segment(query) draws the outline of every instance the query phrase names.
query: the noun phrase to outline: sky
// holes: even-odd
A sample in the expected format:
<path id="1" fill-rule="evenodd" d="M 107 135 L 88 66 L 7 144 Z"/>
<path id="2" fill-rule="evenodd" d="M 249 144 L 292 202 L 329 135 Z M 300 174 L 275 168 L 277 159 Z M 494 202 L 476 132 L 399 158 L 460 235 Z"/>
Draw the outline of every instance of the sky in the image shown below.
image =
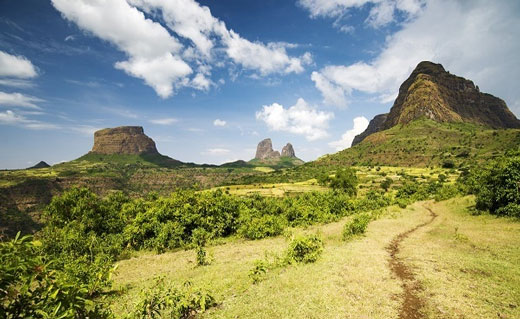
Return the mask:
<path id="1" fill-rule="evenodd" d="M 240 159 L 248 160 L 254 157 L 256 144 L 269 136 L 278 151 L 288 142 L 293 144 L 297 156 L 307 161 L 350 147 L 353 137 L 363 131 L 375 115 L 388 112 L 402 83 L 420 61 L 427 60 L 442 64 L 450 72 L 473 80 L 480 90 L 501 97 L 515 114 L 520 116 L 520 91 L 518 85 L 520 64 L 520 1 L 450 0 L 168 0 L 0 0 L 0 168 L 24 168 L 43 160 L 50 164 L 73 160 L 91 150 L 95 131 L 102 128 L 130 125 L 143 126 L 146 134 L 155 140 L 160 153 L 185 162 L 219 164 Z"/>

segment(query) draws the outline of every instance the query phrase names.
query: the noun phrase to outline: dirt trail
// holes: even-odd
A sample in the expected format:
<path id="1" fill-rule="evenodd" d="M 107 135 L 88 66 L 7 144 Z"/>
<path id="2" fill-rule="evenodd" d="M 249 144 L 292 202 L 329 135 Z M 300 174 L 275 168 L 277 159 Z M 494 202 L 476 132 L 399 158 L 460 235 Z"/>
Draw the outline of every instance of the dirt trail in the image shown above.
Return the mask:
<path id="1" fill-rule="evenodd" d="M 420 224 L 409 230 L 396 236 L 387 247 L 387 250 L 390 254 L 389 267 L 394 274 L 402 281 L 403 290 L 403 300 L 399 316 L 400 319 L 416 319 L 423 318 L 423 315 L 421 311 L 425 304 L 424 300 L 417 295 L 422 289 L 420 282 L 415 277 L 411 268 L 404 263 L 402 259 L 398 255 L 400 250 L 400 246 L 403 240 L 418 229 L 432 223 L 437 216 L 430 208 L 424 207 L 429 211 L 431 218 L 430 220 L 424 223 Z"/>

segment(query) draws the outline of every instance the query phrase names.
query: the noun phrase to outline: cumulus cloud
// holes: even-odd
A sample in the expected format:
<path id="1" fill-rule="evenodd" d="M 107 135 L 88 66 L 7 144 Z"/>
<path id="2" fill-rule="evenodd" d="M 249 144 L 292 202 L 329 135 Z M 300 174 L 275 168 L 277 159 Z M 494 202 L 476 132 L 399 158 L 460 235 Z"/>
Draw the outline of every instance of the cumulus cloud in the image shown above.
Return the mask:
<path id="1" fill-rule="evenodd" d="M 0 51 L 0 76 L 4 77 L 27 78 L 33 78 L 37 76 L 37 72 L 35 67 L 29 60 L 22 56 L 17 56 L 9 54 L 3 51 Z"/>
<path id="2" fill-rule="evenodd" d="M 170 35 L 168 31 L 158 23 L 146 18 L 144 14 L 136 8 L 130 5 L 124 0 L 105 1 L 101 0 L 51 0 L 54 6 L 64 17 L 78 25 L 82 29 L 87 31 L 98 37 L 111 43 L 127 54 L 129 60 L 116 62 L 115 67 L 124 71 L 131 75 L 142 79 L 157 92 L 159 96 L 165 98 L 173 94 L 174 85 L 180 85 L 184 78 L 193 72 L 191 67 L 179 57 L 182 47 L 177 39 Z"/>
<path id="3" fill-rule="evenodd" d="M 166 98 L 172 95 L 174 91 L 183 87 L 190 87 L 207 92 L 213 84 L 210 78 L 210 68 L 195 73 L 193 69 L 208 62 L 215 62 L 223 55 L 234 63 L 263 75 L 275 73 L 282 74 L 303 72 L 303 66 L 311 63 L 311 56 L 307 53 L 299 57 L 290 57 L 286 51 L 287 45 L 280 43 L 269 43 L 251 42 L 232 30 L 228 30 L 223 22 L 213 16 L 208 7 L 202 6 L 194 0 L 178 0 L 174 1 L 158 0 L 52 0 L 53 5 L 67 19 L 94 35 L 113 44 L 128 56 L 128 60 L 116 62 L 115 67 L 124 71 L 131 76 L 139 78 L 154 89 L 159 96 Z M 185 47 L 179 41 L 167 28 L 176 35 L 189 41 Z M 160 16 L 167 26 L 165 28 L 159 22 Z M 143 11 L 150 15 L 145 16 Z"/>
<path id="4" fill-rule="evenodd" d="M 399 86 L 409 75 L 413 69 L 420 61 L 427 60 L 443 64 L 445 68 L 451 72 L 473 80 L 484 91 L 498 95 L 513 105 L 520 100 L 520 93 L 517 89 L 516 79 L 520 71 L 518 59 L 520 31 L 517 14 L 520 10 L 520 3 L 515 1 L 497 1 L 491 2 L 482 0 L 468 1 L 454 1 L 441 0 L 428 2 L 419 12 L 415 19 L 404 23 L 401 30 L 388 37 L 381 53 L 374 60 L 367 62 L 362 61 L 349 65 L 328 66 L 313 74 L 312 78 L 327 104 L 345 106 L 349 95 L 355 90 L 378 95 L 381 102 L 389 102 L 396 96 Z M 402 2 L 409 5 L 409 10 L 413 10 L 413 4 Z"/>
<path id="5" fill-rule="evenodd" d="M 40 121 L 29 119 L 25 117 L 10 110 L 4 112 L 0 112 L 0 124 L 18 126 L 30 129 L 36 130 L 55 129 L 60 128 L 57 125 Z"/>
<path id="6" fill-rule="evenodd" d="M 217 126 L 222 127 L 226 126 L 227 122 L 223 120 L 217 119 L 213 122 L 214 126 Z"/>
<path id="7" fill-rule="evenodd" d="M 335 115 L 330 112 L 319 111 L 309 106 L 304 99 L 299 98 L 294 106 L 286 108 L 276 102 L 270 105 L 264 105 L 260 111 L 256 112 L 256 118 L 264 122 L 270 130 L 277 131 L 283 131 L 306 136 L 307 140 L 312 141 L 329 136 L 327 132 L 329 122 Z"/>
<path id="8" fill-rule="evenodd" d="M 159 125 L 170 125 L 175 123 L 178 122 L 178 119 L 174 118 L 164 118 L 160 119 L 156 119 L 150 120 L 151 123 Z"/>
<path id="9" fill-rule="evenodd" d="M 369 120 L 362 116 L 361 117 L 357 117 L 353 119 L 353 128 L 347 131 L 342 135 L 340 140 L 328 143 L 328 145 L 338 151 L 351 147 L 353 139 L 355 138 L 355 136 L 365 131 L 369 124 Z"/>
<path id="10" fill-rule="evenodd" d="M 303 66 L 312 62 L 310 54 L 306 53 L 300 57 L 291 57 L 286 53 L 286 48 L 295 48 L 294 44 L 282 42 L 274 42 L 265 44 L 260 42 L 253 42 L 243 38 L 235 31 L 227 29 L 225 23 L 212 15 L 209 7 L 203 6 L 193 0 L 179 0 L 175 1 L 155 0 L 130 0 L 131 3 L 149 12 L 156 10 L 160 11 L 168 27 L 178 35 L 191 40 L 200 57 L 211 60 L 216 51 L 215 47 L 222 47 L 229 59 L 245 68 L 257 71 L 262 75 L 277 73 L 299 73 L 303 71 Z M 191 58 L 198 55 L 190 51 Z"/>
<path id="11" fill-rule="evenodd" d="M 41 109 L 36 103 L 45 101 L 35 97 L 25 95 L 21 93 L 8 93 L 0 91 L 0 106 L 4 106 L 19 107 L 35 109 Z"/>

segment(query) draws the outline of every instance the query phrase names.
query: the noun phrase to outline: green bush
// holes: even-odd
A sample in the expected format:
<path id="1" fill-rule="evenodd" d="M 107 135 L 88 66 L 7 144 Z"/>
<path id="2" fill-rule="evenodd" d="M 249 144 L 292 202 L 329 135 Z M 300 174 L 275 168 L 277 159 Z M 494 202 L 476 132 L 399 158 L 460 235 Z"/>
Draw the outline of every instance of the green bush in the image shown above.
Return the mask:
<path id="1" fill-rule="evenodd" d="M 337 171 L 334 177 L 330 179 L 330 184 L 329 182 L 330 187 L 336 190 L 344 192 L 350 195 L 357 195 L 357 190 L 358 180 L 355 171 L 352 169 L 349 168 L 345 169 L 341 169 Z"/>
<path id="2" fill-rule="evenodd" d="M 287 253 L 287 258 L 289 262 L 306 263 L 310 263 L 314 262 L 318 259 L 321 254 L 323 250 L 323 243 L 320 237 L 316 235 L 310 235 L 306 236 L 301 236 L 294 239 L 290 242 Z"/>
<path id="3" fill-rule="evenodd" d="M 243 222 L 242 226 L 240 227 L 238 231 L 240 235 L 249 239 L 261 239 L 267 237 L 280 235 L 283 231 L 285 227 L 284 219 L 280 216 L 270 215 L 264 215 L 260 217 L 252 217 Z"/>
<path id="4" fill-rule="evenodd" d="M 94 296 L 87 285 L 72 278 L 62 271 L 53 258 L 44 254 L 41 249 L 41 242 L 33 240 L 31 236 L 20 238 L 18 234 L 13 240 L 6 242 L 0 242 L 0 255 L 2 259 L 0 266 L 0 313 L 2 318 L 64 318 L 68 319 L 85 318 L 111 318 L 111 313 L 101 299 Z"/>
<path id="5" fill-rule="evenodd" d="M 353 236 L 365 233 L 367 227 L 371 220 L 370 214 L 366 213 L 360 213 L 346 223 L 343 229 L 343 240 L 347 240 L 353 237 Z"/>
<path id="6" fill-rule="evenodd" d="M 267 261 L 261 260 L 256 260 L 254 264 L 254 266 L 249 272 L 249 277 L 253 282 L 255 284 L 259 282 L 265 277 L 267 272 L 269 268 L 269 264 Z"/>
<path id="7" fill-rule="evenodd" d="M 180 319 L 193 318 L 198 314 L 216 305 L 214 297 L 204 290 L 194 288 L 190 282 L 186 282 L 182 288 L 173 287 L 167 285 L 163 278 L 158 278 L 152 288 L 143 289 L 140 294 L 140 300 L 136 305 L 131 317 L 135 319 L 148 319 L 165 318 Z"/>
<path id="8" fill-rule="evenodd" d="M 520 204 L 520 153 L 512 153 L 491 162 L 485 167 L 480 169 L 474 173 L 476 181 L 473 191 L 476 195 L 476 207 L 481 210 L 486 210 L 493 214 L 504 216 L 520 217 L 520 211 L 518 208 Z"/>

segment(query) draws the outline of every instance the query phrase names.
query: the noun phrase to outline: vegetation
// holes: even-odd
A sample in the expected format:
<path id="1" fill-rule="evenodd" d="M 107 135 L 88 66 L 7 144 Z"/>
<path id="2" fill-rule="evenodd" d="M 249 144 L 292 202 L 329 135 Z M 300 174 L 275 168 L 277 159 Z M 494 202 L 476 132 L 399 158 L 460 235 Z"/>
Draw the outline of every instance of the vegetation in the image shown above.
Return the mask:
<path id="1" fill-rule="evenodd" d="M 142 290 L 140 294 L 140 300 L 130 316 L 135 319 L 146 319 L 167 318 L 178 319 L 193 318 L 197 313 L 202 312 L 211 307 L 216 305 L 214 297 L 204 290 L 196 289 L 192 286 L 191 282 L 185 282 L 182 288 L 177 288 L 167 284 L 163 278 L 158 278 L 155 282 L 152 288 Z"/>
<path id="2" fill-rule="evenodd" d="M 397 125 L 387 130 L 375 133 L 368 137 L 361 143 L 353 147 L 319 159 L 303 166 L 319 166 L 324 167 L 362 165 L 366 166 L 379 165 L 418 167 L 439 167 L 452 168 L 477 162 L 482 163 L 508 150 L 515 149 L 520 145 L 520 130 L 516 129 L 497 130 L 468 123 L 441 123 L 424 118 L 410 122 L 406 125 Z"/>
<path id="3" fill-rule="evenodd" d="M 476 208 L 481 210 L 488 211 L 492 214 L 520 218 L 520 152 L 511 152 L 504 156 L 490 162 L 483 168 L 475 167 L 469 175 L 462 176 L 462 179 L 468 188 L 468 192 L 476 194 Z"/>

